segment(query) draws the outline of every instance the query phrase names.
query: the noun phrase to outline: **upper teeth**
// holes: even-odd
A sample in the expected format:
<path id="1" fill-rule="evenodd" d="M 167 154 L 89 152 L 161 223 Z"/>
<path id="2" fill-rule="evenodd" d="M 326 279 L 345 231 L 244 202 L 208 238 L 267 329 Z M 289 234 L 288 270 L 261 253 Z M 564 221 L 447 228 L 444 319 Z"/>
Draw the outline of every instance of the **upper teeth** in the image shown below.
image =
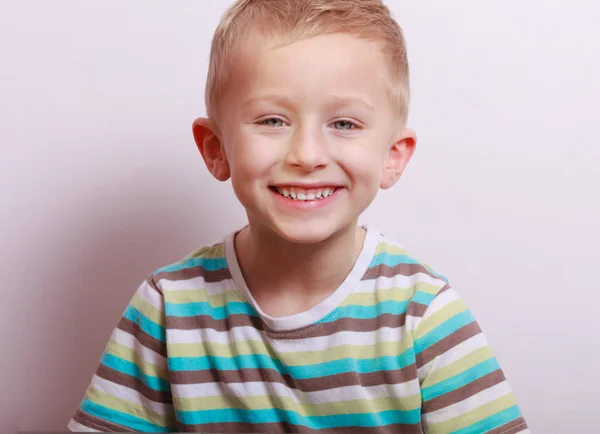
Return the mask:
<path id="1" fill-rule="evenodd" d="M 295 200 L 299 200 L 303 201 L 310 200 L 316 200 L 325 198 L 331 195 L 335 191 L 335 187 L 328 188 L 307 190 L 305 189 L 296 189 L 293 187 L 276 187 L 277 192 L 285 197 L 289 197 Z"/>

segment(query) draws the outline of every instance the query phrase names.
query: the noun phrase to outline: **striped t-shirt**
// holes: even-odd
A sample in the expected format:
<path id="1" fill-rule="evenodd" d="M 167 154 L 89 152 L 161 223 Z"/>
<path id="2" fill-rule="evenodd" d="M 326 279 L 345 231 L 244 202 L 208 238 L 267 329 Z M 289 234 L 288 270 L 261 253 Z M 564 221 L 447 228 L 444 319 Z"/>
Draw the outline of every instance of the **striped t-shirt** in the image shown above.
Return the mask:
<path id="1" fill-rule="evenodd" d="M 512 434 L 529 432 L 509 385 L 473 316 L 446 279 L 409 255 L 406 250 L 369 227 L 363 248 L 350 274 L 331 296 L 308 311 L 285 317 L 271 317 L 263 313 L 246 286 L 234 250 L 234 232 L 218 243 L 201 249 L 174 264 L 157 270 L 140 286 L 115 329 L 80 406 L 68 425 L 71 430 L 178 432 L 353 433 L 479 433 Z"/>

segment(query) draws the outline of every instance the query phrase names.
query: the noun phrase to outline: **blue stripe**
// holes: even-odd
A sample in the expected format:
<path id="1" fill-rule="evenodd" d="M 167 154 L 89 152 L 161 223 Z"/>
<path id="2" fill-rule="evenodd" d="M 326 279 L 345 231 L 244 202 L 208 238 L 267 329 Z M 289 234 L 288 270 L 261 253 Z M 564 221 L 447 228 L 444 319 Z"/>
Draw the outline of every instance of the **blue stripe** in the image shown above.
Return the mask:
<path id="1" fill-rule="evenodd" d="M 412 301 L 428 306 L 435 297 L 435 295 L 421 291 L 416 291 L 412 298 Z"/>
<path id="2" fill-rule="evenodd" d="M 257 410 L 239 409 L 224 409 L 177 412 L 178 419 L 184 424 L 195 425 L 218 423 L 239 423 L 262 424 L 287 422 L 294 425 L 307 427 L 316 430 L 343 427 L 372 427 L 396 424 L 416 424 L 420 422 L 420 409 L 410 410 L 390 410 L 377 413 L 351 414 L 345 414 L 322 416 L 310 416 L 306 417 L 296 412 L 275 408 Z"/>
<path id="3" fill-rule="evenodd" d="M 213 307 L 207 302 L 193 302 L 181 304 L 167 303 L 165 305 L 165 312 L 167 316 L 180 317 L 188 317 L 206 315 L 211 317 L 216 320 L 222 320 L 231 315 L 240 314 L 251 316 L 258 316 L 258 314 L 250 304 L 242 302 L 229 302 L 220 307 Z"/>
<path id="4" fill-rule="evenodd" d="M 369 267 L 375 267 L 380 265 L 384 265 L 392 267 L 402 264 L 419 265 L 421 266 L 430 273 L 438 277 L 447 282 L 449 282 L 447 278 L 431 269 L 430 267 L 407 255 L 401 254 L 392 254 L 385 252 L 383 252 L 376 255 L 370 263 Z"/>
<path id="5" fill-rule="evenodd" d="M 165 312 L 167 316 L 180 317 L 188 317 L 205 315 L 217 320 L 223 320 L 234 314 L 241 314 L 255 317 L 259 315 L 250 304 L 242 302 L 228 302 L 225 306 L 217 307 L 212 307 L 208 302 L 197 302 L 180 304 L 170 303 L 165 303 Z M 365 306 L 353 305 L 343 306 L 337 309 L 336 315 L 332 315 L 321 322 L 330 322 L 341 318 L 366 319 L 372 319 L 384 314 L 388 314 L 399 315 L 405 313 L 409 304 L 409 300 L 400 302 L 393 301 L 386 301 L 370 306 Z"/>
<path id="6" fill-rule="evenodd" d="M 206 258 L 201 256 L 196 258 L 191 258 L 181 263 L 170 265 L 156 270 L 154 274 L 173 272 L 179 271 L 190 268 L 201 267 L 207 271 L 216 271 L 222 269 L 227 268 L 227 263 L 225 257 L 213 258 Z"/>
<path id="7" fill-rule="evenodd" d="M 479 422 L 454 432 L 452 434 L 476 434 L 489 431 L 499 427 L 517 419 L 522 416 L 520 409 L 516 405 L 514 406 L 502 411 Z"/>
<path id="8" fill-rule="evenodd" d="M 101 363 L 108 367 L 117 371 L 138 379 L 142 381 L 145 385 L 154 390 L 163 391 L 170 391 L 170 386 L 167 380 L 145 374 L 137 365 L 129 361 L 120 358 L 112 354 L 105 352 L 102 357 Z"/>
<path id="9" fill-rule="evenodd" d="M 81 405 L 81 408 L 84 412 L 100 419 L 104 420 L 130 428 L 138 432 L 169 432 L 173 431 L 174 427 L 171 427 L 171 429 L 158 426 L 142 419 L 116 410 L 111 409 L 95 403 L 84 398 Z"/>
<path id="10" fill-rule="evenodd" d="M 455 315 L 426 334 L 414 341 L 414 347 L 417 355 L 434 344 L 474 321 L 472 314 L 467 310 L 466 310 Z"/>
<path id="11" fill-rule="evenodd" d="M 349 372 L 362 374 L 390 370 L 399 370 L 414 363 L 414 352 L 410 349 L 397 356 L 386 356 L 370 359 L 354 359 L 348 358 L 310 365 L 287 366 L 280 361 L 263 354 L 249 355 L 241 355 L 233 357 L 206 356 L 198 357 L 170 357 L 168 361 L 169 369 L 173 371 L 197 371 L 213 369 L 224 371 L 246 369 L 272 369 L 284 375 L 290 374 L 294 379 L 304 379 L 319 378 Z"/>
<path id="12" fill-rule="evenodd" d="M 333 315 L 322 322 L 331 322 L 342 318 L 365 319 L 371 319 L 376 318 L 384 314 L 400 315 L 406 312 L 409 303 L 409 299 L 401 302 L 390 300 L 371 305 L 372 306 L 348 305 L 339 307 L 336 311 L 336 315 Z"/>
<path id="13" fill-rule="evenodd" d="M 411 257 L 403 254 L 399 255 L 392 254 L 385 252 L 383 252 L 376 255 L 370 263 L 369 267 L 375 267 L 381 265 L 385 265 L 391 267 L 402 264 L 420 264 L 418 261 Z"/>
<path id="14" fill-rule="evenodd" d="M 129 305 L 126 310 L 123 316 L 138 325 L 145 332 L 156 339 L 162 342 L 166 342 L 166 333 L 164 327 L 156 323 L 149 319 L 133 306 Z"/>
<path id="15" fill-rule="evenodd" d="M 493 357 L 468 369 L 463 372 L 431 386 L 424 388 L 421 390 L 423 401 L 427 401 L 453 391 L 470 383 L 484 376 L 500 369 L 500 367 L 495 357 Z"/>

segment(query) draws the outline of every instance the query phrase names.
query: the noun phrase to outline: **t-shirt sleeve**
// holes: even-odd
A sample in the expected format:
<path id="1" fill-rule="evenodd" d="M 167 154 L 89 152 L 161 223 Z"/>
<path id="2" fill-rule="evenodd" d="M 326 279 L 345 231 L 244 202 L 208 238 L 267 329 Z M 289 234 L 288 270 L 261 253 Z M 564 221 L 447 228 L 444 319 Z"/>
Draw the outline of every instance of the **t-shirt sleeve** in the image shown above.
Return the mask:
<path id="1" fill-rule="evenodd" d="M 415 353 L 422 398 L 422 416 L 424 432 L 429 434 L 458 433 L 523 434 L 529 431 L 512 391 L 486 339 L 477 323 L 463 301 L 454 289 L 447 284 L 433 299 L 413 331 Z"/>
<path id="2" fill-rule="evenodd" d="M 167 373 L 164 299 L 153 278 L 150 277 L 140 285 L 113 332 L 102 356 L 98 367 L 79 407 L 67 426 L 71 431 L 153 432 L 177 432 L 172 402 L 171 389 Z"/>

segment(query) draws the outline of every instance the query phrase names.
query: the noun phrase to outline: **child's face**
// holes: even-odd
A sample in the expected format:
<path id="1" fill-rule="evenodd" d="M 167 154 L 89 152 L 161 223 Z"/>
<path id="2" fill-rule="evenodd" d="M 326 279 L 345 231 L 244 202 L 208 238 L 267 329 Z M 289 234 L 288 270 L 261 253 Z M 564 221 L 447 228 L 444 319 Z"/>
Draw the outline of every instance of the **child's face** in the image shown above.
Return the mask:
<path id="1" fill-rule="evenodd" d="M 304 243 L 318 242 L 357 224 L 358 217 L 373 200 L 379 188 L 388 188 L 396 182 L 412 154 L 415 142 L 414 133 L 398 128 L 400 122 L 391 103 L 388 67 L 378 43 L 342 34 L 334 34 L 315 37 L 277 48 L 259 48 L 248 55 L 233 79 L 235 86 L 222 100 L 219 141 L 226 154 L 210 164 L 204 151 L 203 155 L 213 173 L 216 164 L 230 174 L 235 193 L 247 211 L 250 224 L 273 232 L 290 241 Z"/>

